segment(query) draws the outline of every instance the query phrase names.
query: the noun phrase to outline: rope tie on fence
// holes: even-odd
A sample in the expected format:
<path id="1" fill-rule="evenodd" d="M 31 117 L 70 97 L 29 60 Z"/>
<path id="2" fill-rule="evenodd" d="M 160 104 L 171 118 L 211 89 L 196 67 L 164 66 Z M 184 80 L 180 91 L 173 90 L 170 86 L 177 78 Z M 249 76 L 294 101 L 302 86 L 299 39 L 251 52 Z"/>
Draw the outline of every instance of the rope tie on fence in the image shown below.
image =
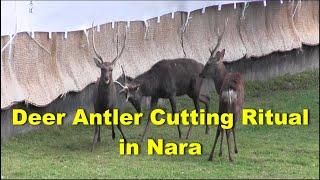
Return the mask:
<path id="1" fill-rule="evenodd" d="M 89 48 L 89 44 L 88 31 L 85 29 L 83 30 L 86 37 L 86 41 Z"/>
<path id="2" fill-rule="evenodd" d="M 39 47 L 40 47 L 44 50 L 50 55 L 51 55 L 51 52 L 48 50 L 40 43 L 35 39 L 31 37 L 31 39 L 33 39 Z M 30 36 L 30 35 L 29 34 L 29 36 Z"/>

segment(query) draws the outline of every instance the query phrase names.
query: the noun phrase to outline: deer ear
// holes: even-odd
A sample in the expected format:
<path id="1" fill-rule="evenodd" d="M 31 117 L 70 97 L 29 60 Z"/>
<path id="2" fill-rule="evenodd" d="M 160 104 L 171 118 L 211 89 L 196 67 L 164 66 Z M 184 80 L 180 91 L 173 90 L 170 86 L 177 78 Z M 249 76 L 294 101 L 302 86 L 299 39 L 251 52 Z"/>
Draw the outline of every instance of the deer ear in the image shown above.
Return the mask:
<path id="1" fill-rule="evenodd" d="M 101 61 L 96 58 L 94 58 L 94 61 L 97 67 L 101 68 L 102 66 L 102 65 Z"/>
<path id="2" fill-rule="evenodd" d="M 212 52 L 211 48 L 209 48 L 210 56 L 212 56 L 213 50 Z"/>
<path id="3" fill-rule="evenodd" d="M 219 60 L 222 60 L 224 57 L 225 53 L 225 49 L 223 49 L 220 54 Z"/>
<path id="4" fill-rule="evenodd" d="M 214 57 L 216 58 L 213 58 L 217 61 L 221 60 L 220 59 L 221 52 L 219 51 L 217 51 Z"/>
<path id="5" fill-rule="evenodd" d="M 138 84 L 132 87 L 132 88 L 134 91 L 139 90 L 140 86 L 140 84 Z"/>

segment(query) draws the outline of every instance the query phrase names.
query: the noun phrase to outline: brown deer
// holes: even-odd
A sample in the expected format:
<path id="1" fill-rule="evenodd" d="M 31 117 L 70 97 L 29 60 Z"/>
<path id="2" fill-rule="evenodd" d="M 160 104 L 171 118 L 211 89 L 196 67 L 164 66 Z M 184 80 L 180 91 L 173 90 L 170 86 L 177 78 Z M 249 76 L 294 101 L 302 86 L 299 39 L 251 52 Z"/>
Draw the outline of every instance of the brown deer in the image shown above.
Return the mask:
<path id="1" fill-rule="evenodd" d="M 94 34 L 94 30 L 92 26 L 92 37 L 93 49 L 96 56 L 94 59 L 95 64 L 99 67 L 101 71 L 100 76 L 96 84 L 97 84 L 97 92 L 94 101 L 94 109 L 96 113 L 103 113 L 107 110 L 110 109 L 110 113 L 115 108 L 119 107 L 118 97 L 118 93 L 112 76 L 112 72 L 117 60 L 120 58 L 123 52 L 125 46 L 126 36 L 126 34 L 124 38 L 124 42 L 121 50 L 119 55 L 117 51 L 117 56 L 110 62 L 104 62 L 102 58 L 97 52 L 96 47 L 95 49 Z M 95 128 L 92 147 L 91 151 L 93 151 L 95 147 L 96 143 L 101 141 L 100 134 L 100 126 L 95 124 Z M 117 125 L 117 126 L 120 132 L 123 137 L 126 143 L 126 139 L 124 134 L 122 131 L 120 124 Z M 112 125 L 112 138 L 114 141 L 115 137 L 114 126 Z"/>
<path id="2" fill-rule="evenodd" d="M 214 80 L 216 92 L 219 93 L 221 85 L 221 84 L 219 81 L 220 78 L 221 80 L 221 75 L 217 74 L 219 73 L 213 74 L 212 74 L 211 78 L 204 77 L 200 76 L 201 72 L 202 73 L 205 67 L 204 65 L 204 67 L 199 74 L 199 75 L 198 77 L 194 78 L 194 86 L 196 90 L 196 92 L 200 98 L 200 100 L 202 99 L 206 99 L 210 100 L 210 91 L 205 93 L 201 93 L 200 91 L 204 81 L 203 81 L 205 78 Z M 227 18 L 224 23 L 224 29 L 221 35 L 219 35 L 219 27 L 218 30 L 218 37 L 217 44 L 213 50 L 211 50 L 209 51 L 213 53 L 217 50 L 221 43 L 222 39 L 224 35 L 225 29 L 228 23 L 228 18 Z M 187 140 L 191 134 L 191 131 L 193 126 L 190 124 L 186 137 Z M 206 129 L 206 133 L 207 135 L 207 130 L 209 130 L 209 126 L 207 126 Z M 207 114 L 208 110 L 206 107 L 206 112 Z M 199 109 L 197 109 L 197 112 L 199 112 Z M 200 97 L 199 95 L 200 93 Z"/>
<path id="3" fill-rule="evenodd" d="M 238 153 L 236 142 L 235 133 L 235 126 L 236 122 L 240 119 L 244 101 L 244 79 L 242 75 L 238 73 L 228 73 L 223 62 L 225 52 L 225 48 L 221 52 L 219 51 L 214 55 L 215 50 L 211 51 L 210 49 L 210 57 L 203 70 L 200 74 L 200 77 L 213 79 L 215 84 L 216 89 L 219 95 L 219 114 L 226 113 L 233 113 L 234 117 L 233 124 L 233 128 L 224 130 L 221 126 L 218 126 L 212 150 L 209 157 L 209 161 L 213 161 L 213 156 L 217 141 L 221 133 L 220 151 L 219 156 L 222 156 L 223 147 L 222 147 L 224 132 L 226 132 L 227 144 L 228 146 L 229 160 L 232 161 L 234 160 L 230 149 L 230 142 L 229 138 L 232 131 L 234 143 L 234 152 Z"/>
<path id="4" fill-rule="evenodd" d="M 203 71 L 205 67 L 205 65 L 201 71 L 198 76 L 193 78 L 193 89 L 195 89 L 195 93 L 198 95 L 195 97 L 200 97 L 200 101 L 206 100 L 208 103 L 210 99 L 210 92 L 207 92 L 203 94 L 200 92 L 203 81 L 204 78 L 207 78 L 205 77 L 201 77 L 200 75 Z M 223 34 L 224 36 L 224 30 L 222 34 L 218 36 L 218 42 L 216 46 L 212 52 L 216 50 L 220 45 L 222 40 Z M 186 139 L 188 139 L 191 134 L 192 129 L 193 125 L 192 127 L 191 123 L 187 132 Z M 214 74 L 213 79 L 215 83 L 215 87 L 217 92 L 219 93 L 219 91 L 216 84 L 216 80 L 214 80 L 218 77 L 215 75 Z M 206 127 L 206 134 L 208 134 L 209 128 L 208 124 Z M 199 114 L 199 107 L 196 106 L 196 109 Z M 206 105 L 206 114 L 208 111 L 208 109 Z M 226 20 L 225 25 L 226 27 L 227 22 Z"/>

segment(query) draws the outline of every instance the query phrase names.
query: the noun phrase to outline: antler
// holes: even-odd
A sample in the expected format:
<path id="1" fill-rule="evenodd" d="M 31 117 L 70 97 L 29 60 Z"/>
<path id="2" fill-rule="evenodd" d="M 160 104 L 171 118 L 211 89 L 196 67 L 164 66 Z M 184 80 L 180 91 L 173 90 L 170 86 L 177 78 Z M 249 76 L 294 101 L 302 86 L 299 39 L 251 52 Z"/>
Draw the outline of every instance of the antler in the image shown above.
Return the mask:
<path id="1" fill-rule="evenodd" d="M 128 86 L 124 85 L 123 85 L 119 82 L 117 81 L 113 81 L 118 84 L 123 88 L 119 91 L 119 95 L 120 94 L 124 92 L 128 91 Z M 126 101 L 128 101 L 128 97 L 127 95 Z"/>
<path id="2" fill-rule="evenodd" d="M 121 56 L 123 52 L 125 46 L 126 38 L 126 31 L 125 33 L 124 42 L 122 48 L 120 52 L 120 53 L 119 55 L 117 50 L 117 56 L 112 60 L 112 64 L 114 64 Z M 118 44 L 118 36 L 117 38 L 117 46 Z"/>
<path id="3" fill-rule="evenodd" d="M 101 61 L 102 64 L 103 62 L 102 57 L 98 54 L 95 47 L 94 36 L 94 26 L 93 28 L 94 24 L 93 22 L 92 25 L 92 34 L 93 32 L 92 37 L 93 49 L 97 57 L 98 57 L 99 61 Z"/>
<path id="4" fill-rule="evenodd" d="M 221 43 L 222 38 L 225 32 L 225 28 L 226 28 L 228 22 L 228 18 L 227 18 L 224 25 L 224 29 L 221 35 L 219 35 L 219 28 L 218 31 L 218 40 L 217 44 L 213 50 L 212 51 L 209 47 L 209 50 L 211 54 L 211 56 L 215 54 L 215 52 L 219 47 Z"/>
<path id="5" fill-rule="evenodd" d="M 124 78 L 124 84 L 126 84 L 126 77 L 122 64 L 121 67 Z"/>
<path id="6" fill-rule="evenodd" d="M 118 84 L 123 88 L 126 89 L 124 88 L 128 88 L 126 86 L 121 84 L 121 83 L 117 81 L 113 81 Z"/>

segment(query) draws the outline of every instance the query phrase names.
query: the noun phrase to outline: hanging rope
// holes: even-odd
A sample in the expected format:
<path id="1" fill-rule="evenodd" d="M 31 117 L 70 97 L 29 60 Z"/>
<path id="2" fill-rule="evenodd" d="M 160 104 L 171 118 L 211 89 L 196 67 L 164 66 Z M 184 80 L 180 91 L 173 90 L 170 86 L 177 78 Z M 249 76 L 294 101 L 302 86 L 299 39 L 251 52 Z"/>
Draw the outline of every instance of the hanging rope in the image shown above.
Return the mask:
<path id="1" fill-rule="evenodd" d="M 245 18 L 244 14 L 246 9 L 249 5 L 249 3 L 245 2 L 244 7 L 242 11 L 241 21 L 242 20 L 246 19 Z"/>
<path id="2" fill-rule="evenodd" d="M 10 46 L 17 33 L 16 33 L 12 36 L 11 36 L 9 40 L 1 50 L 1 53 L 3 53 L 3 52 L 8 46 L 9 44 Z"/>
<path id="3" fill-rule="evenodd" d="M 186 21 L 182 28 L 182 33 L 184 33 L 188 24 L 190 19 L 191 19 L 190 14 L 190 12 L 188 12 L 187 16 Z"/>
<path id="4" fill-rule="evenodd" d="M 35 39 L 34 38 L 30 38 L 33 39 L 36 43 L 36 44 L 44 50 L 50 55 L 51 55 L 51 52 L 48 50 L 40 43 Z M 29 34 L 29 36 L 30 36 L 30 35 Z"/>
<path id="5" fill-rule="evenodd" d="M 293 19 L 295 15 L 297 10 L 298 6 L 301 7 L 301 0 L 299 0 L 296 5 L 296 6 L 292 15 L 292 17 Z M 294 0 L 293 3 L 294 5 Z"/>

